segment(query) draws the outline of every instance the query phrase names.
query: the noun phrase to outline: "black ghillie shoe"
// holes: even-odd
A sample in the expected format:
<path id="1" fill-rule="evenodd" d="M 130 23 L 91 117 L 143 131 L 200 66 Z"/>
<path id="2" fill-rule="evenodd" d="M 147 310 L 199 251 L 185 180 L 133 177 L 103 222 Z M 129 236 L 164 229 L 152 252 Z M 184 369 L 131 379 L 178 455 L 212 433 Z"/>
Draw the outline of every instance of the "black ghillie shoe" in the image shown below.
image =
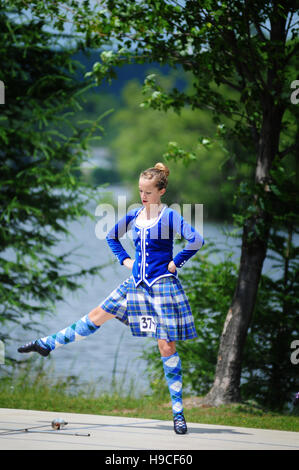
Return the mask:
<path id="1" fill-rule="evenodd" d="M 182 412 L 178 412 L 180 413 L 176 413 L 173 418 L 174 425 L 174 429 L 175 433 L 180 434 L 186 434 L 188 430 L 187 429 L 186 421 Z"/>
<path id="2" fill-rule="evenodd" d="M 18 348 L 18 352 L 22 353 L 26 353 L 33 352 L 31 351 L 37 352 L 41 355 L 45 357 L 49 355 L 50 354 L 50 350 L 47 349 L 40 346 L 36 341 L 33 342 L 27 343 L 24 345 Z"/>

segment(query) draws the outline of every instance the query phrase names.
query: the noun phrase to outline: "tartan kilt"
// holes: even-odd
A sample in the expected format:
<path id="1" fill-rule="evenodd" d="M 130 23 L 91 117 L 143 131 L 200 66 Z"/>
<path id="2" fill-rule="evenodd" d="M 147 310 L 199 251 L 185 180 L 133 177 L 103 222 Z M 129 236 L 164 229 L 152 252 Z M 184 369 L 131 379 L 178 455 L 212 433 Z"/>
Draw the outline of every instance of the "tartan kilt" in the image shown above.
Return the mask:
<path id="1" fill-rule="evenodd" d="M 130 327 L 133 336 L 147 336 L 170 341 L 185 340 L 197 337 L 194 321 L 189 302 L 179 279 L 173 276 L 162 277 L 149 287 L 146 283 L 142 282 L 136 287 L 134 283 L 133 276 L 131 275 L 109 294 L 99 305 L 107 312 L 115 315 L 117 319 Z M 156 325 L 155 331 L 142 331 L 140 324 L 140 317 L 147 316 L 153 317 Z"/>

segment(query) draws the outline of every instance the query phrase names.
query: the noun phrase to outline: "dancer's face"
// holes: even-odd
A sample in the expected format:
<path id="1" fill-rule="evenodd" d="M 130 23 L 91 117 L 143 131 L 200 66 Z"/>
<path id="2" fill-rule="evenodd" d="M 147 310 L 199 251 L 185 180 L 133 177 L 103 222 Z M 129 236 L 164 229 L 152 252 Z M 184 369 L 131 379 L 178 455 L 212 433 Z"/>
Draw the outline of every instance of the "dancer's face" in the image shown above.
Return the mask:
<path id="1" fill-rule="evenodd" d="M 164 188 L 160 190 L 155 186 L 155 182 L 152 181 L 154 180 L 149 180 L 141 177 L 139 180 L 139 190 L 141 201 L 144 206 L 148 208 L 152 205 L 159 205 L 161 202 L 161 196 L 165 193 L 166 189 Z"/>

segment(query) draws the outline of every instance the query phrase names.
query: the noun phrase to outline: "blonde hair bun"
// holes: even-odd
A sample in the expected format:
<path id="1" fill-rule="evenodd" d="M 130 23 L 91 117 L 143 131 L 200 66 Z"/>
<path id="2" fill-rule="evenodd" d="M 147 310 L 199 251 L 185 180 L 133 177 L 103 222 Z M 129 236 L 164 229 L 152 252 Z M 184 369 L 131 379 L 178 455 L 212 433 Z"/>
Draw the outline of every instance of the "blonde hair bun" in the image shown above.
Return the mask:
<path id="1" fill-rule="evenodd" d="M 167 187 L 168 181 L 169 170 L 167 166 L 160 162 L 159 162 L 153 167 L 149 168 L 141 173 L 140 172 L 140 177 L 145 178 L 149 180 L 153 180 L 155 184 L 155 185 L 159 190 Z"/>
<path id="2" fill-rule="evenodd" d="M 159 162 L 155 164 L 154 168 L 161 171 L 165 172 L 166 176 L 167 177 L 168 177 L 170 172 L 168 167 L 164 164 L 160 162 Z"/>

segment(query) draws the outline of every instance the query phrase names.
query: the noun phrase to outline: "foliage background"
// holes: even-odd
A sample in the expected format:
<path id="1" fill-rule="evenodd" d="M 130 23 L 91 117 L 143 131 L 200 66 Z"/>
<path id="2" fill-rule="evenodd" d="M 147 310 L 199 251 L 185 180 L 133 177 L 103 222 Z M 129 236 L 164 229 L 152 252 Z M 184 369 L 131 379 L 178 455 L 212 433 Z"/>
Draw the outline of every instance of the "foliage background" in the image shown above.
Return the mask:
<path id="1" fill-rule="evenodd" d="M 173 87 L 189 96 L 195 92 L 192 75 L 178 66 L 172 71 L 157 64 L 130 65 L 130 76 L 126 75 L 126 67 L 121 67 L 118 71 L 122 79 L 110 87 L 104 85 L 88 90 L 83 80 L 88 64 L 86 57 L 75 48 L 61 53 L 55 48 L 55 38 L 45 31 L 43 21 L 8 27 L 13 24 L 5 16 L 5 2 L 1 2 L 1 25 L 0 54 L 7 67 L 1 70 L 1 80 L 8 84 L 7 100 L 10 105 L 4 108 L 1 117 L 1 281 L 1 335 L 6 340 L 2 326 L 6 321 L 22 321 L 22 314 L 30 314 L 30 320 L 24 327 L 32 328 L 38 315 L 47 313 L 60 297 L 62 288 L 74 289 L 80 286 L 75 281 L 88 273 L 83 269 L 73 273 L 65 272 L 67 256 L 54 257 L 51 251 L 64 229 L 65 221 L 86 214 L 86 201 L 91 196 L 90 185 L 96 190 L 101 183 L 119 183 L 133 188 L 132 202 L 136 202 L 137 190 L 136 179 L 140 171 L 163 159 L 169 164 L 171 176 L 165 203 L 203 203 L 205 221 L 234 221 L 241 225 L 248 215 L 257 210 L 251 204 L 254 153 L 252 147 L 240 142 L 236 127 L 232 133 L 221 133 L 224 125 L 229 129 L 234 124 L 230 117 L 223 118 L 220 125 L 211 112 L 180 106 L 172 110 L 166 105 L 166 112 L 139 105 L 146 99 L 151 100 L 153 96 L 149 77 L 147 90 L 142 88 L 145 77 L 156 75 L 157 84 L 167 95 Z M 297 232 L 294 206 L 296 201 L 296 157 L 291 153 L 275 169 L 271 186 L 272 196 L 267 200 L 260 198 L 259 204 L 267 204 L 275 219 L 270 246 L 276 254 L 282 272 L 278 280 L 263 276 L 244 356 L 242 391 L 245 397 L 255 397 L 262 403 L 272 407 L 284 407 L 299 384 L 289 361 L 289 346 L 296 330 L 296 258 L 298 250 L 295 246 Z M 235 284 L 238 266 L 232 262 L 229 248 L 225 248 L 226 260 L 212 264 L 210 257 L 216 253 L 214 246 L 204 250 L 182 276 L 196 317 L 200 338 L 193 346 L 180 345 L 180 351 L 187 365 L 186 382 L 195 393 L 205 393 L 211 384 L 215 365 L 219 337 Z M 96 167 L 88 172 L 82 170 L 82 164 L 90 156 L 87 151 L 92 131 L 102 131 L 106 132 L 99 145 L 109 149 L 109 168 Z M 212 81 L 209 93 L 215 92 L 215 105 L 238 102 L 238 92 L 221 86 L 216 95 L 216 84 Z M 285 149 L 296 133 L 296 121 L 293 114 L 285 112 L 281 142 Z M 251 89 L 244 89 L 241 106 L 250 106 Z M 91 53 L 88 63 L 94 63 L 100 54 L 99 50 Z M 47 2 L 32 2 L 42 14 Z M 290 79 L 295 77 L 296 68 L 293 63 L 288 71 Z M 14 259 L 9 261 L 5 255 L 9 249 L 14 250 Z M 168 160 L 169 154 L 176 154 L 177 159 Z M 72 60 L 78 58 L 83 70 Z M 99 270 L 96 266 L 90 273 L 94 274 Z M 186 154 L 188 166 L 183 165 Z M 222 99 L 217 103 L 221 91 Z"/>

